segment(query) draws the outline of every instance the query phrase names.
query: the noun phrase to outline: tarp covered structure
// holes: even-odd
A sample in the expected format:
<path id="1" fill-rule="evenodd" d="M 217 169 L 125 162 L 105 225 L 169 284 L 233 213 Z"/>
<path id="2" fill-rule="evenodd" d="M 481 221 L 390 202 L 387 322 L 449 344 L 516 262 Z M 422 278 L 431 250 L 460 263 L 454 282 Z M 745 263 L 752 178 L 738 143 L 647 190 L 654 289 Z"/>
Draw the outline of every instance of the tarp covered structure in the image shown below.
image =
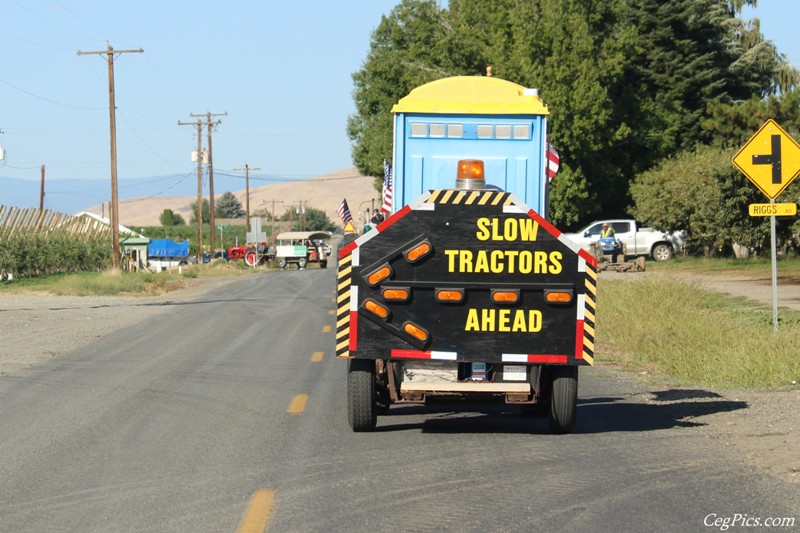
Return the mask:
<path id="1" fill-rule="evenodd" d="M 156 240 L 151 240 L 148 246 L 148 257 L 167 258 L 187 258 L 189 255 L 189 241 L 178 243 L 169 239 L 154 239 Z"/>

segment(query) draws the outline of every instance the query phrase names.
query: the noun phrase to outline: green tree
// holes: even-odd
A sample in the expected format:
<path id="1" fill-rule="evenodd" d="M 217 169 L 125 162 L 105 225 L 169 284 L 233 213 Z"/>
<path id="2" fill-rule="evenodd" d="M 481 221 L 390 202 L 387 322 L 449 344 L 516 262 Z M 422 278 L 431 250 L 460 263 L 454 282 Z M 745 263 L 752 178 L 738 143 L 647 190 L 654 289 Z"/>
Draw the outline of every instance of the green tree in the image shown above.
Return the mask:
<path id="1" fill-rule="evenodd" d="M 210 220 L 210 204 L 209 199 L 203 198 L 202 203 L 202 222 L 207 224 Z M 190 224 L 197 224 L 197 202 L 195 201 L 191 203 L 191 211 Z"/>
<path id="2" fill-rule="evenodd" d="M 632 185 L 631 190 L 635 205 L 632 213 L 644 223 L 663 229 L 685 229 L 688 234 L 687 243 L 691 252 L 701 252 L 707 255 L 728 254 L 736 244 L 757 254 L 763 254 L 768 246 L 770 234 L 768 217 L 748 217 L 748 205 L 752 203 L 765 203 L 765 197 L 730 161 L 736 150 L 703 146 L 694 151 L 685 151 L 673 158 L 667 159 L 651 170 L 640 174 Z M 778 239 L 787 243 L 792 233 L 792 220 L 778 219 Z M 783 194 L 796 199 L 798 189 L 793 185 Z"/>
<path id="3" fill-rule="evenodd" d="M 335 230 L 336 226 L 327 216 L 324 211 L 311 207 L 305 207 L 301 209 L 294 207 L 290 207 L 280 216 L 275 219 L 282 221 L 291 221 L 291 231 L 327 231 L 331 232 Z"/>
<path id="4" fill-rule="evenodd" d="M 495 75 L 524 86 L 537 87 L 552 113 L 550 139 L 561 154 L 562 167 L 550 190 L 550 217 L 558 226 L 576 225 L 596 216 L 624 215 L 631 204 L 630 182 L 665 158 L 715 139 L 713 113 L 722 107 L 791 88 L 792 71 L 770 43 L 763 40 L 756 23 L 745 23 L 735 17 L 749 0 L 621 0 L 601 1 L 569 0 L 452 0 L 446 10 L 433 1 L 404 0 L 376 27 L 363 68 L 353 75 L 356 110 L 347 123 L 356 167 L 366 175 L 381 176 L 381 161 L 391 153 L 392 131 L 391 106 L 416 86 L 445 76 L 482 74 L 487 65 L 492 65 Z"/>
<path id="5" fill-rule="evenodd" d="M 245 216 L 245 212 L 240 201 L 230 192 L 225 192 L 215 201 L 215 216 L 218 218 L 241 218 Z"/>
<path id="6" fill-rule="evenodd" d="M 182 225 L 187 224 L 181 214 L 175 213 L 170 209 L 164 209 L 160 217 L 160 224 L 164 227 L 168 227 Z"/>

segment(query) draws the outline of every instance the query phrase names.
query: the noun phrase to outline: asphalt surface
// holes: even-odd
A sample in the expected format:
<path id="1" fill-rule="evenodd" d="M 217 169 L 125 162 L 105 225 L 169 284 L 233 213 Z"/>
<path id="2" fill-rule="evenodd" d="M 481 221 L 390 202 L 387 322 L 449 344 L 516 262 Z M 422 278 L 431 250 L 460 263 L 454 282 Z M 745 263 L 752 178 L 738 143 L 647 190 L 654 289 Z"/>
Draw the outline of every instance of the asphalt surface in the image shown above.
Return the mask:
<path id="1" fill-rule="evenodd" d="M 530 418 L 507 406 L 446 405 L 393 407 L 374 433 L 352 434 L 346 421 L 345 362 L 333 358 L 335 269 L 270 272 L 237 280 L 190 301 L 177 302 L 165 313 L 34 368 L 0 376 L 0 532 L 214 532 L 252 529 L 276 531 L 719 531 L 724 520 L 800 518 L 798 488 L 770 478 L 733 459 L 733 451 L 695 431 L 705 413 L 745 408 L 740 402 L 713 399 L 700 404 L 689 399 L 705 391 L 675 391 L 666 402 L 645 403 L 639 399 L 647 386 L 602 366 L 581 371 L 579 418 L 575 434 L 550 436 L 545 418 Z"/>

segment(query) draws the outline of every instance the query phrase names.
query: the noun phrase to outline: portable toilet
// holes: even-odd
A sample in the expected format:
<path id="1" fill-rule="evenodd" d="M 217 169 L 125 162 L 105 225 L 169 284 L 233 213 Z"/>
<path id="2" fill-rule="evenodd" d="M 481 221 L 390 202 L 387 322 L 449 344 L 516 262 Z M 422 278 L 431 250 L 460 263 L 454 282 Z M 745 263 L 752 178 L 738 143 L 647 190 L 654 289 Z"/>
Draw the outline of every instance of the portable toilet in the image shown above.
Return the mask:
<path id="1" fill-rule="evenodd" d="M 545 152 L 548 109 L 539 97 L 537 89 L 529 89 L 511 82 L 493 77 L 459 76 L 437 80 L 416 88 L 394 105 L 393 211 L 397 211 L 426 191 L 453 187 L 458 161 L 464 159 L 479 159 L 484 161 L 487 186 L 513 193 L 546 219 L 546 195 Z"/>

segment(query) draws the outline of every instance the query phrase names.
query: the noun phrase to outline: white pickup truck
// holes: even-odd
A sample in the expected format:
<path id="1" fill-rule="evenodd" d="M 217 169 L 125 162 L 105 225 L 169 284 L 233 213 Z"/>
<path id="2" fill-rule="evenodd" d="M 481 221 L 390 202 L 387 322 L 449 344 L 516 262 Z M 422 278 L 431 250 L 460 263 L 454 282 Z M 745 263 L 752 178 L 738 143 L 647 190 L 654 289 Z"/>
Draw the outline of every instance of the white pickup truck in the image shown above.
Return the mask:
<path id="1" fill-rule="evenodd" d="M 615 232 L 616 238 L 622 242 L 625 255 L 629 257 L 649 256 L 658 261 L 666 261 L 672 258 L 675 253 L 683 248 L 681 239 L 677 236 L 650 228 L 640 227 L 637 221 L 630 219 L 611 219 L 596 221 L 574 233 L 567 233 L 563 235 L 591 253 L 591 244 L 599 241 L 602 224 L 608 224 Z"/>

